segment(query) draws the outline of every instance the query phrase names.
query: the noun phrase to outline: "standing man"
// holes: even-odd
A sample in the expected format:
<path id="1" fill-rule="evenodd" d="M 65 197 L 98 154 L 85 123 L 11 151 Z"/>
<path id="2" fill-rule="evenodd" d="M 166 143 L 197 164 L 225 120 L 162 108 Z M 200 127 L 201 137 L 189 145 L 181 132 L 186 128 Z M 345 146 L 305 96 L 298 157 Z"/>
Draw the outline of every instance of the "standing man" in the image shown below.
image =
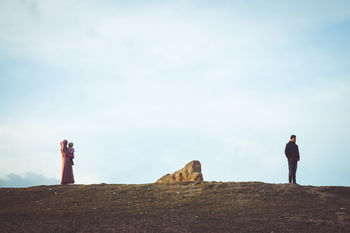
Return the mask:
<path id="1" fill-rule="evenodd" d="M 296 177 L 297 163 L 300 159 L 298 145 L 297 147 L 296 141 L 296 137 L 295 135 L 291 135 L 290 140 L 286 145 L 285 150 L 285 154 L 288 160 L 289 172 L 289 183 L 293 183 L 296 184 Z"/>

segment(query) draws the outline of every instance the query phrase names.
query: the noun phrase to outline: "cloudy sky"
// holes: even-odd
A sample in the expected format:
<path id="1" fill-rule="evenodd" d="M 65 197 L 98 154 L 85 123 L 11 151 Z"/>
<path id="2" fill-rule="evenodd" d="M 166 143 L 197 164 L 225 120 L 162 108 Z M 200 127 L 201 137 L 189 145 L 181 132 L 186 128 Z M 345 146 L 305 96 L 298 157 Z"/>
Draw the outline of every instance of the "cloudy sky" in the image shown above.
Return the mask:
<path id="1" fill-rule="evenodd" d="M 179 169 L 192 159 L 201 160 L 204 180 L 227 181 L 258 181 L 276 183 L 287 182 L 288 174 L 284 148 L 291 134 L 296 134 L 301 156 L 297 174 L 297 182 L 304 185 L 350 185 L 349 153 L 350 115 L 350 1 L 276 1 L 270 0 L 248 1 L 108 1 L 0 0 L 0 186 L 23 186 L 59 183 L 61 170 L 60 140 L 66 139 L 75 143 L 76 156 L 74 170 L 76 182 L 80 184 L 101 183 L 151 183 L 163 175 Z"/>

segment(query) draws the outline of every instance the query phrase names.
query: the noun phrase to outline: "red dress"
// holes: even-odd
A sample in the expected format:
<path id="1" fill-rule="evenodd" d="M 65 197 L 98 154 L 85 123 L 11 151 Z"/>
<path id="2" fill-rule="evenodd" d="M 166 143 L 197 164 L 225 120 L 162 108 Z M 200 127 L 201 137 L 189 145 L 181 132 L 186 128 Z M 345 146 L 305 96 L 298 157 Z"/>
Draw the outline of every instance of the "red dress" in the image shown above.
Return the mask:
<path id="1" fill-rule="evenodd" d="M 74 183 L 74 178 L 72 166 L 72 160 L 74 157 L 74 153 L 69 153 L 67 146 L 67 140 L 63 140 L 60 144 L 61 144 L 62 162 L 62 169 L 61 184 L 65 184 Z"/>

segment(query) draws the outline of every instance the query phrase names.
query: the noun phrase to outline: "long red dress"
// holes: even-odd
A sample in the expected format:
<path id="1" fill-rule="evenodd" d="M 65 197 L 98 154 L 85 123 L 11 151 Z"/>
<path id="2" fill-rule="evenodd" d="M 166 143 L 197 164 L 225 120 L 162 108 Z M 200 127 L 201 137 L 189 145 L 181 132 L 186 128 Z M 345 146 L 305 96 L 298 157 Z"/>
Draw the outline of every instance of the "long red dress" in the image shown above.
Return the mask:
<path id="1" fill-rule="evenodd" d="M 67 146 L 67 140 L 63 140 L 60 144 L 61 145 L 62 161 L 62 169 L 61 184 L 65 184 L 74 183 L 74 178 L 72 166 L 72 159 L 74 158 L 74 154 L 69 153 Z"/>

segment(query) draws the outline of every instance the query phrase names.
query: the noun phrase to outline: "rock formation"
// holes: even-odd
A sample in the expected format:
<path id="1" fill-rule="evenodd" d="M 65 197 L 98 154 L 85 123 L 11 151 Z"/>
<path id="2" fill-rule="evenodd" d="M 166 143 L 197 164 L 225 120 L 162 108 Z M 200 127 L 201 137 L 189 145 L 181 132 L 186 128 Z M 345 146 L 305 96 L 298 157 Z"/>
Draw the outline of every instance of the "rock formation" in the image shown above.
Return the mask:
<path id="1" fill-rule="evenodd" d="M 185 167 L 171 174 L 167 174 L 157 180 L 157 183 L 169 183 L 174 182 L 189 181 L 202 182 L 203 180 L 203 176 L 201 172 L 201 164 L 199 161 L 195 160 L 190 162 L 185 166 Z"/>

